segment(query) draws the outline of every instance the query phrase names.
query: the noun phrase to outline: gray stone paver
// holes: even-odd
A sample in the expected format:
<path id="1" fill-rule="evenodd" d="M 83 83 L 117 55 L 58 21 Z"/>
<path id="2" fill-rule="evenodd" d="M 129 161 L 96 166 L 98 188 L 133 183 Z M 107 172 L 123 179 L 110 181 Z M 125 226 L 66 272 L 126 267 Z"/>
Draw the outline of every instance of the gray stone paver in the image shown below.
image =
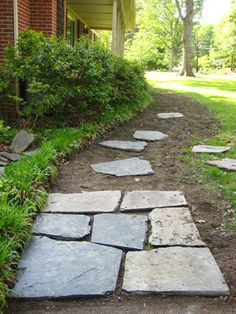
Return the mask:
<path id="1" fill-rule="evenodd" d="M 0 152 L 0 155 L 5 158 L 11 161 L 20 161 L 18 160 L 22 159 L 22 155 L 16 153 Z"/>
<path id="2" fill-rule="evenodd" d="M 53 193 L 49 194 L 47 204 L 44 212 L 59 213 L 93 213 L 114 212 L 118 208 L 121 197 L 121 191 L 95 191 L 93 192 L 88 192 L 69 194 Z"/>
<path id="3" fill-rule="evenodd" d="M 152 231 L 149 239 L 149 243 L 155 246 L 173 246 L 177 245 L 184 246 L 204 246 L 205 244 L 201 240 L 199 233 L 195 224 L 193 221 L 189 208 L 159 208 L 153 210 L 149 215 L 152 227 Z"/>
<path id="4" fill-rule="evenodd" d="M 129 176 L 133 176 L 150 175 L 154 173 L 154 172 L 151 167 L 151 164 L 146 160 L 134 157 L 135 158 L 130 158 L 121 160 L 117 160 L 108 162 L 100 163 L 91 165 L 92 168 L 95 172 L 109 175 L 113 175 L 118 177 Z"/>
<path id="5" fill-rule="evenodd" d="M 126 249 L 131 249 L 142 250 L 146 239 L 147 227 L 147 216 L 139 215 L 115 214 L 99 214 L 94 217 L 93 229 L 92 236 L 92 242 L 118 247 Z"/>
<path id="6" fill-rule="evenodd" d="M 126 192 L 123 199 L 120 210 L 123 211 L 131 211 L 150 210 L 156 208 L 167 207 L 171 207 L 186 206 L 187 202 L 182 192 L 176 191 L 145 191 L 139 190 L 141 191 Z"/>
<path id="7" fill-rule="evenodd" d="M 236 159 L 224 158 L 226 159 L 211 161 L 207 161 L 206 164 L 218 167 L 218 168 L 230 171 L 236 171 Z"/>
<path id="8" fill-rule="evenodd" d="M 0 167 L 0 175 L 3 175 L 5 170 L 5 167 Z"/>
<path id="9" fill-rule="evenodd" d="M 114 141 L 104 141 L 99 143 L 101 146 L 109 148 L 122 150 L 127 151 L 136 152 L 140 152 L 144 150 L 144 148 L 148 145 L 146 142 L 136 141 L 138 142 L 130 141 L 116 141 L 112 140 Z"/>
<path id="10" fill-rule="evenodd" d="M 168 135 L 158 131 L 150 131 L 138 130 L 134 133 L 133 137 L 138 140 L 153 141 L 160 141 L 168 138 Z"/>
<path id="11" fill-rule="evenodd" d="M 12 143 L 10 147 L 11 147 L 12 151 L 16 153 L 21 153 L 25 151 L 33 142 L 34 140 L 34 136 L 26 131 L 24 130 L 20 130 L 16 135 L 14 138 Z"/>
<path id="12" fill-rule="evenodd" d="M 37 216 L 34 226 L 33 230 L 34 234 L 48 236 L 62 239 L 67 240 L 69 239 L 78 240 L 84 237 L 90 233 L 90 228 L 89 224 L 90 220 L 90 217 L 83 215 L 76 215 L 70 214 L 72 215 L 60 214 L 48 214 L 42 213 Z"/>
<path id="13" fill-rule="evenodd" d="M 181 113 L 177 112 L 163 112 L 165 113 L 161 113 L 157 114 L 158 117 L 162 119 L 166 119 L 177 118 L 181 118 L 185 116 Z"/>
<path id="14" fill-rule="evenodd" d="M 197 145 L 192 148 L 192 152 L 197 153 L 222 153 L 227 151 L 231 149 L 231 147 L 227 146 L 218 146 L 202 145 Z"/>
<path id="15" fill-rule="evenodd" d="M 171 247 L 169 248 L 161 248 L 149 251 L 133 252 L 128 252 L 126 256 L 123 289 L 128 292 L 137 293 L 159 293 L 175 295 L 195 295 L 214 296 L 229 295 L 229 290 L 219 269 L 209 249 L 207 248 L 195 248 Z"/>
<path id="16" fill-rule="evenodd" d="M 26 249 L 18 266 L 17 282 L 13 290 L 12 296 L 20 298 L 57 298 L 83 296 L 102 296 L 113 293 L 115 291 L 122 255 L 122 251 L 118 249 L 85 242 L 65 241 L 58 241 L 47 238 L 35 237 L 30 246 Z"/>

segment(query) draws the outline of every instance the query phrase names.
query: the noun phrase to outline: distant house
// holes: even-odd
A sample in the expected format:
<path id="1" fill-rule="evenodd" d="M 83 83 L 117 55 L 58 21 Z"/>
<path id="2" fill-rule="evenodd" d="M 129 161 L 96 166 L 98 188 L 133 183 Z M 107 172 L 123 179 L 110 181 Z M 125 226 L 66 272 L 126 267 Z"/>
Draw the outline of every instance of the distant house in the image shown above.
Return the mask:
<path id="1" fill-rule="evenodd" d="M 29 29 L 40 31 L 47 35 L 63 36 L 73 45 L 76 40 L 83 34 L 88 34 L 92 39 L 96 39 L 97 30 L 112 30 L 112 50 L 114 53 L 122 56 L 124 52 L 124 37 L 125 31 L 133 30 L 135 21 L 135 0 L 0 0 L 0 60 L 2 59 L 4 47 L 9 43 L 16 43 L 20 32 Z"/>

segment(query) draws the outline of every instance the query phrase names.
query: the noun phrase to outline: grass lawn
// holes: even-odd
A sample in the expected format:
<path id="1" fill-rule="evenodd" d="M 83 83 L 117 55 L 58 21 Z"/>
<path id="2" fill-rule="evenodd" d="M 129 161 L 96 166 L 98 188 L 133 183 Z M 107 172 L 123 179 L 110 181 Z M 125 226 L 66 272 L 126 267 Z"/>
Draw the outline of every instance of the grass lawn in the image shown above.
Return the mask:
<path id="1" fill-rule="evenodd" d="M 213 188 L 217 189 L 223 193 L 230 202 L 232 211 L 230 221 L 229 226 L 236 230 L 236 172 L 226 172 L 214 167 L 205 165 L 203 161 L 225 158 L 223 157 L 236 159 L 236 76 L 200 76 L 193 78 L 180 77 L 175 73 L 148 72 L 147 77 L 152 86 L 157 89 L 162 90 L 171 91 L 183 94 L 190 97 L 208 107 L 210 111 L 220 123 L 219 133 L 215 138 L 207 139 L 203 142 L 199 139 L 193 138 L 190 141 L 191 145 L 195 144 L 228 145 L 232 146 L 231 150 L 225 154 L 216 155 L 202 154 L 193 154 L 190 149 L 182 154 L 182 159 L 192 166 L 192 170 L 197 174 L 202 176 L 209 184 Z"/>

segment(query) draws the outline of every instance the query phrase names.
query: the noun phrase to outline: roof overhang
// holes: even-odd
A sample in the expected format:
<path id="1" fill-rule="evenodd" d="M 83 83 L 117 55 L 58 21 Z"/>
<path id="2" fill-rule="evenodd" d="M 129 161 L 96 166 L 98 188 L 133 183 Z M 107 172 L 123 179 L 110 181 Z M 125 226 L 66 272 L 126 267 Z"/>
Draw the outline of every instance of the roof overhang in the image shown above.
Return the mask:
<path id="1" fill-rule="evenodd" d="M 68 0 L 67 3 L 70 10 L 88 27 L 95 30 L 112 30 L 113 0 Z M 132 31 L 135 26 L 135 0 L 117 0 L 122 16 L 125 31 Z"/>

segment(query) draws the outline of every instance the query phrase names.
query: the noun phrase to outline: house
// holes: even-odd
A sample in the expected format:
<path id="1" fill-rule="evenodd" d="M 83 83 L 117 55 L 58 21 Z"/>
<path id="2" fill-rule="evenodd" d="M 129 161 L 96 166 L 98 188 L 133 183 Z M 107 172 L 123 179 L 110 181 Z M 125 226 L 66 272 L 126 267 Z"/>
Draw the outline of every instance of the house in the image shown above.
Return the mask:
<path id="1" fill-rule="evenodd" d="M 114 53 L 122 56 L 124 52 L 124 35 L 126 31 L 133 30 L 135 22 L 135 0 L 0 0 L 0 61 L 3 57 L 3 49 L 9 43 L 16 44 L 20 32 L 29 29 L 40 31 L 47 35 L 62 36 L 67 39 L 69 43 L 73 45 L 76 40 L 83 34 L 88 34 L 92 39 L 96 39 L 99 30 L 112 30 L 112 50 Z"/>

